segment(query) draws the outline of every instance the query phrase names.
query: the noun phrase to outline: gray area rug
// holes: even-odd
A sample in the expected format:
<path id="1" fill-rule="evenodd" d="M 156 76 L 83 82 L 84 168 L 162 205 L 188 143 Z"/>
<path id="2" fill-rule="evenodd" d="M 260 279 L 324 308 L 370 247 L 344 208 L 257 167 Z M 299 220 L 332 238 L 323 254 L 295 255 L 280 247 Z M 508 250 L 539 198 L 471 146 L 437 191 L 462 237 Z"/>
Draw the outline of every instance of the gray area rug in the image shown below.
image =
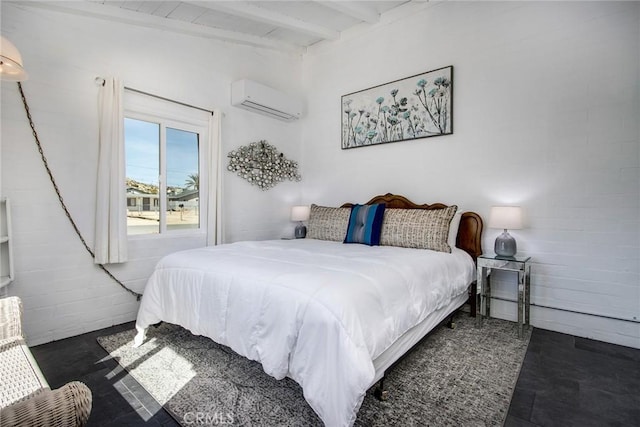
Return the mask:
<path id="1" fill-rule="evenodd" d="M 516 324 L 498 319 L 488 319 L 480 329 L 466 313 L 459 313 L 456 318 L 456 329 L 440 326 L 387 374 L 384 387 L 389 390 L 389 399 L 383 402 L 376 400 L 371 389 L 367 394 L 355 421 L 357 426 L 499 426 L 503 424 L 530 337 L 530 330 L 525 332 L 525 339 L 518 339 Z M 307 404 L 297 383 L 287 378 L 278 381 L 264 373 L 260 364 L 247 359 L 205 337 L 195 336 L 181 327 L 164 323 L 156 328 L 149 328 L 146 342 L 139 348 L 132 348 L 134 330 L 98 338 L 98 342 L 182 425 L 293 426 L 322 426 L 321 421 Z"/>

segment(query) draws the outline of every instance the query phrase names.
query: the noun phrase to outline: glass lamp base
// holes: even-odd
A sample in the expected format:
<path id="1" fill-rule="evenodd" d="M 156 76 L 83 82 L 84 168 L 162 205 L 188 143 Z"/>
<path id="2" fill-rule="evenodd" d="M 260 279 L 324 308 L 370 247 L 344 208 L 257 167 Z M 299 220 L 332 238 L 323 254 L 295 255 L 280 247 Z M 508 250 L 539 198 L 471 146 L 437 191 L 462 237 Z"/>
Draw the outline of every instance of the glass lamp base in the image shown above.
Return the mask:
<path id="1" fill-rule="evenodd" d="M 495 241 L 494 249 L 495 255 L 506 257 L 512 257 L 516 254 L 517 250 L 516 240 L 504 229 L 504 232 L 497 237 Z"/>
<path id="2" fill-rule="evenodd" d="M 295 230 L 295 238 L 305 238 L 306 236 L 307 229 L 305 225 L 300 222 L 296 227 Z"/>

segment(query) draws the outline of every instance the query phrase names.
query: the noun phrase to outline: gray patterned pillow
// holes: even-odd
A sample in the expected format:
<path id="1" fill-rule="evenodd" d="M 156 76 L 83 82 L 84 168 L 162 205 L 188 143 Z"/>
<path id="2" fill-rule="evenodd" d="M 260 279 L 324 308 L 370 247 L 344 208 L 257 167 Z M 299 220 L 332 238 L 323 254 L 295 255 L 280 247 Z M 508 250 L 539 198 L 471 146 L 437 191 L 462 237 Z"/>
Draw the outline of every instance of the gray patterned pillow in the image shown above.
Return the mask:
<path id="1" fill-rule="evenodd" d="M 421 209 L 387 209 L 384 215 L 380 245 L 395 246 L 411 248 L 426 249 L 451 253 L 451 248 L 447 242 L 450 223 L 457 210 L 457 206 L 453 205 L 446 208 L 429 210 Z"/>
<path id="2" fill-rule="evenodd" d="M 306 237 L 314 239 L 344 242 L 345 237 L 348 226 L 351 210 L 350 208 L 339 208 L 319 206 L 312 203 L 310 210 L 310 216 L 308 224 L 308 231 Z"/>

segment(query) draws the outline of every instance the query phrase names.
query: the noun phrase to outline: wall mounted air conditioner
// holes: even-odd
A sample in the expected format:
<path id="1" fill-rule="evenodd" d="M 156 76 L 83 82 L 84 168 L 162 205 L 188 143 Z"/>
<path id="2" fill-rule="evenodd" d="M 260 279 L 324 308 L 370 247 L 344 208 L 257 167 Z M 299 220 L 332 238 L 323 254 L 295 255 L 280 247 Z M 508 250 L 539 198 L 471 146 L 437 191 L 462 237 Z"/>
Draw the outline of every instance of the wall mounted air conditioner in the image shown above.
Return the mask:
<path id="1" fill-rule="evenodd" d="M 292 121 L 301 117 L 302 113 L 302 103 L 296 99 L 285 94 L 277 90 L 251 80 L 244 79 L 232 83 L 231 88 L 231 101 L 232 105 L 260 114 L 286 121 Z"/>

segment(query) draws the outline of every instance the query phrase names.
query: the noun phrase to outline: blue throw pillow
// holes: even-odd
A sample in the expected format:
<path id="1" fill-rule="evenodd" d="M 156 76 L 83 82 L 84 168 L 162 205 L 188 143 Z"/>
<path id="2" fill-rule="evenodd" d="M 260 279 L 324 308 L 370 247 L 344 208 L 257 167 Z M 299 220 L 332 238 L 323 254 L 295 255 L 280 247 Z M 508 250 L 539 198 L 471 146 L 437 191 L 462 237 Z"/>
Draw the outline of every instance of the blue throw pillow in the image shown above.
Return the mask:
<path id="1" fill-rule="evenodd" d="M 356 205 L 352 206 L 347 232 L 344 243 L 359 243 L 366 244 L 371 246 L 380 244 L 380 240 L 385 204 L 374 204 L 372 205 Z"/>

